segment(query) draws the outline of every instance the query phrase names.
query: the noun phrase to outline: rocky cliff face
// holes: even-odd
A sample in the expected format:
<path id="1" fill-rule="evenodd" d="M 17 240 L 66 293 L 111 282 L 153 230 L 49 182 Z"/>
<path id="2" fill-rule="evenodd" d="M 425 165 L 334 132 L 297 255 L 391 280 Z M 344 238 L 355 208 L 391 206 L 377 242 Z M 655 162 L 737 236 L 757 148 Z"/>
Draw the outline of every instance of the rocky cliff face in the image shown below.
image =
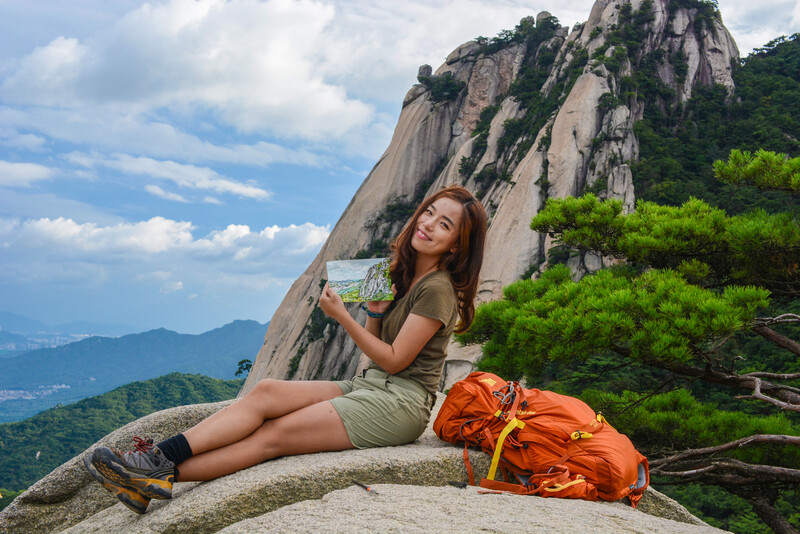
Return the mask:
<path id="1" fill-rule="evenodd" d="M 586 22 L 568 30 L 545 12 L 522 20 L 518 27 L 491 40 L 472 41 L 458 47 L 434 73 L 429 66 L 420 67 L 419 83 L 408 92 L 391 144 L 364 181 L 316 259 L 292 287 L 274 316 L 243 391 L 249 390 L 260 378 L 329 379 L 350 378 L 363 363 L 363 357 L 343 330 L 324 318 L 316 306 L 327 260 L 386 255 L 389 240 L 398 233 L 421 199 L 447 185 L 462 184 L 481 198 L 491 218 L 478 298 L 479 302 L 500 297 L 502 287 L 543 267 L 552 244 L 547 237 L 529 230 L 529 222 L 548 198 L 594 192 L 601 197 L 622 199 L 627 210 L 633 210 L 635 196 L 630 165 L 640 157 L 634 126 L 648 107 L 679 110 L 698 85 L 721 84 L 732 90 L 731 67 L 738 58 L 738 47 L 711 8 L 694 0 L 597 0 Z M 451 345 L 444 380 L 448 384 L 468 373 L 480 350 Z M 567 260 L 577 275 L 600 268 L 605 259 L 586 255 Z M 354 305 L 351 312 L 363 315 Z"/>

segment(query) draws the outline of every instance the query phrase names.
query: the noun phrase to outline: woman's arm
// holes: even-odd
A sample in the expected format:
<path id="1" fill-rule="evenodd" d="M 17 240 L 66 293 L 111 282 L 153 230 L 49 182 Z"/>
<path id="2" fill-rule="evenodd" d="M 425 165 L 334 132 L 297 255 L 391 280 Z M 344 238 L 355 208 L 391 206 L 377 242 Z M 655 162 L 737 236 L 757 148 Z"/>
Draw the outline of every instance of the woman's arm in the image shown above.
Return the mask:
<path id="1" fill-rule="evenodd" d="M 339 296 L 326 285 L 322 292 L 319 303 L 324 313 L 341 324 L 359 348 L 373 361 L 388 373 L 394 374 L 403 370 L 411 363 L 420 351 L 442 325 L 442 321 L 410 313 L 392 345 L 386 343 L 371 331 L 370 321 L 380 322 L 380 320 L 369 319 L 366 328 L 362 326 L 350 316 Z"/>
<path id="2" fill-rule="evenodd" d="M 367 331 L 375 337 L 380 338 L 381 332 L 382 322 L 382 318 L 373 318 L 368 316 L 366 322 L 364 326 Z"/>

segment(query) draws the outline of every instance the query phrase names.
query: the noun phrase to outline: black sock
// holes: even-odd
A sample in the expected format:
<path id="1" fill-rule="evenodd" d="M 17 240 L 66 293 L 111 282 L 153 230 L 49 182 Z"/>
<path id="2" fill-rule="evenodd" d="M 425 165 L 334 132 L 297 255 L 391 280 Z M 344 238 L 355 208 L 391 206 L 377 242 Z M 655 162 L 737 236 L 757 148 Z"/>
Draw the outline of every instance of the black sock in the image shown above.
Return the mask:
<path id="1" fill-rule="evenodd" d="M 156 445 L 163 453 L 166 457 L 176 465 L 182 463 L 193 456 L 193 453 L 187 440 L 183 434 L 178 434 L 161 442 Z"/>

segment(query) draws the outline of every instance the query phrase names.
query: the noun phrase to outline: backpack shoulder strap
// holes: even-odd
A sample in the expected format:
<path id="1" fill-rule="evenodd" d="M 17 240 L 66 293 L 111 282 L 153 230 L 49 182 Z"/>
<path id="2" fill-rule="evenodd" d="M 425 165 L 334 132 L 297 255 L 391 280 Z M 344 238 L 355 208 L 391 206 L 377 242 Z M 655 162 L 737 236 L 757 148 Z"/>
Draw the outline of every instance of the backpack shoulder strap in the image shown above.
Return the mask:
<path id="1" fill-rule="evenodd" d="M 502 430 L 494 447 L 494 452 L 487 478 L 490 480 L 494 480 L 501 454 L 504 441 L 510 432 L 516 428 L 523 428 L 526 424 L 515 417 L 513 417 Z"/>

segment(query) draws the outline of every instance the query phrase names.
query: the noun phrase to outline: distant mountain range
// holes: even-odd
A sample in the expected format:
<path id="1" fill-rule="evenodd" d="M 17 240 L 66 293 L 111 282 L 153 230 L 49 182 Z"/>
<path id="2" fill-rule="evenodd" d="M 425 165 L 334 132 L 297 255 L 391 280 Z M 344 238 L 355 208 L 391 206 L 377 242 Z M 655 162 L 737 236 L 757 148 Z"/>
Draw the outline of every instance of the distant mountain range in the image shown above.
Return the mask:
<path id="1" fill-rule="evenodd" d="M 0 311 L 0 357 L 9 357 L 24 351 L 61 346 L 91 336 L 104 336 L 115 337 L 142 331 L 134 326 L 106 323 L 97 323 L 85 321 L 76 321 L 55 325 L 49 325 L 37 320 L 7 311 Z"/>
<path id="2" fill-rule="evenodd" d="M 263 343 L 267 326 L 254 321 L 235 321 L 224 326 L 199 335 L 180 334 L 162 328 L 143 333 L 126 335 L 118 338 L 92 337 L 60 347 L 30 351 L 0 360 L 0 422 L 19 421 L 45 409 L 103 393 L 130 382 L 150 379 L 173 372 L 194 373 L 222 379 L 234 379 L 240 359 L 254 359 Z"/>
<path id="3" fill-rule="evenodd" d="M 43 333 L 118 336 L 136 332 L 142 330 L 133 326 L 108 323 L 100 323 L 85 321 L 75 321 L 54 325 L 49 325 L 37 320 L 7 311 L 0 311 L 0 330 L 22 334 L 34 335 Z"/>

